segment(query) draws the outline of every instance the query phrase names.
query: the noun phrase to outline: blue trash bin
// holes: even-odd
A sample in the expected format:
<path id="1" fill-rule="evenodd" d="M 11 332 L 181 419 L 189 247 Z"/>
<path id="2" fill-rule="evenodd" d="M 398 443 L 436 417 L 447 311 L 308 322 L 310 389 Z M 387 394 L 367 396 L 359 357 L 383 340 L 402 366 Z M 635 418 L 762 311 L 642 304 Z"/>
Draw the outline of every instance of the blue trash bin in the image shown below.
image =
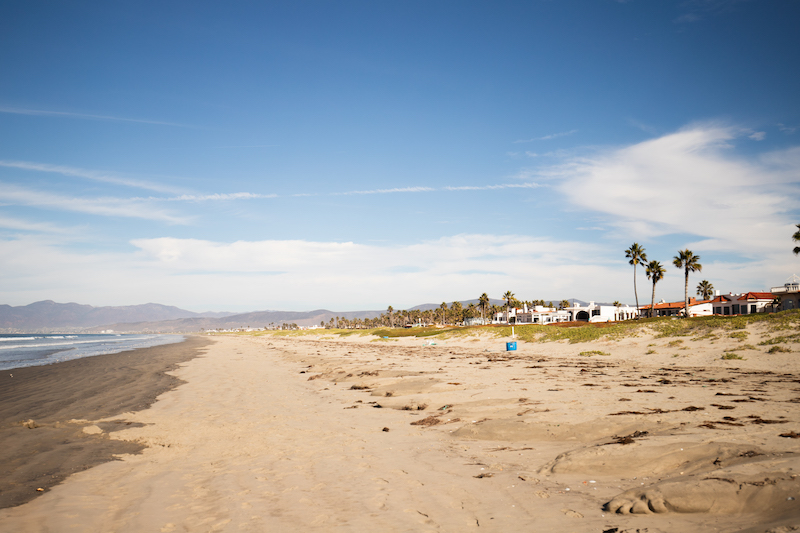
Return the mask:
<path id="1" fill-rule="evenodd" d="M 509 351 L 516 351 L 517 349 L 517 345 L 516 341 L 514 342 L 507 342 L 506 345 L 506 350 Z"/>

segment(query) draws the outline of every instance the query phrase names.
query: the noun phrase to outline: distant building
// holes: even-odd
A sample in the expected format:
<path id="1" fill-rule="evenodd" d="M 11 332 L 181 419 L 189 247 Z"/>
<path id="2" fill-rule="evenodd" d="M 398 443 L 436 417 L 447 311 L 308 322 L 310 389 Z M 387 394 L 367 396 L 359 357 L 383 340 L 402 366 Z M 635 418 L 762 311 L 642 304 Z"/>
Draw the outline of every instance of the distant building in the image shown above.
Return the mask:
<path id="1" fill-rule="evenodd" d="M 622 305 L 618 306 L 597 304 L 594 302 L 590 302 L 585 306 L 577 304 L 564 310 L 569 314 L 569 321 L 607 322 L 627 320 L 635 318 L 638 314 L 637 308 L 626 305 Z"/>
<path id="2" fill-rule="evenodd" d="M 662 300 L 654 305 L 654 317 L 677 316 L 684 316 L 685 301 L 675 302 L 666 302 Z M 689 316 L 709 316 L 713 314 L 712 300 L 697 300 L 692 297 L 689 300 Z M 641 307 L 642 316 L 649 316 L 650 305 Z"/>
<path id="3" fill-rule="evenodd" d="M 779 306 L 780 310 L 796 309 L 800 308 L 800 278 L 794 274 L 782 287 L 773 287 L 770 294 L 774 297 L 779 298 L 780 302 Z"/>
<path id="4" fill-rule="evenodd" d="M 770 292 L 752 292 L 738 294 L 732 293 L 725 295 L 718 295 L 711 301 L 713 306 L 713 313 L 716 315 L 741 315 L 768 312 L 774 311 L 772 303 L 776 297 Z"/>
<path id="5" fill-rule="evenodd" d="M 540 306 L 536 306 L 529 308 L 525 303 L 523 308 L 510 308 L 508 311 L 508 321 L 511 325 L 542 324 L 547 324 L 559 322 L 566 322 L 570 320 L 569 313 L 564 310 L 558 310 L 554 308 Z M 492 320 L 492 324 L 506 324 L 506 309 L 494 314 Z"/>

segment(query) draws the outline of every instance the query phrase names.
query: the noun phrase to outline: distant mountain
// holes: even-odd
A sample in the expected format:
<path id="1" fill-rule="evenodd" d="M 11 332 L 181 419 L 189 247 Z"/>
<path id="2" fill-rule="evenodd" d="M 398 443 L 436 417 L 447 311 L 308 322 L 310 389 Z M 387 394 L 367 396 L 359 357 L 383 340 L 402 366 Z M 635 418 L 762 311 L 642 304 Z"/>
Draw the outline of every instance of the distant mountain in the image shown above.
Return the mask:
<path id="1" fill-rule="evenodd" d="M 303 326 L 326 324 L 333 318 L 361 319 L 374 318 L 386 313 L 387 310 L 338 312 L 321 309 L 303 312 L 279 311 L 258 311 L 238 314 L 219 312 L 197 313 L 170 306 L 152 303 L 130 306 L 108 307 L 96 307 L 74 303 L 61 304 L 48 300 L 24 306 L 13 307 L 8 305 L 0 305 L 0 332 L 8 333 L 21 332 L 97 332 L 105 330 L 113 330 L 117 332 L 194 332 L 202 330 L 248 328 L 259 329 L 284 323 L 293 323 Z M 439 308 L 440 304 L 421 304 L 408 309 L 422 311 Z M 490 305 L 504 306 L 505 302 L 499 299 L 490 299 Z M 571 305 L 578 304 L 585 305 L 589 302 L 568 298 Z M 471 303 L 478 304 L 478 299 L 461 301 L 465 308 Z M 555 305 L 562 300 L 552 300 Z"/>
<path id="2" fill-rule="evenodd" d="M 284 323 L 293 323 L 303 326 L 321 325 L 320 323 L 328 323 L 331 318 L 341 317 L 349 319 L 375 318 L 381 315 L 383 311 L 332 312 L 328 310 L 321 309 L 305 312 L 273 311 L 260 311 L 227 316 L 222 318 L 204 317 L 193 317 L 174 320 L 108 324 L 88 330 L 93 332 L 112 329 L 117 332 L 130 332 L 149 331 L 169 333 L 174 332 L 193 332 L 202 330 L 247 328 L 260 329 L 273 325 Z"/>
<path id="3" fill-rule="evenodd" d="M 96 307 L 74 303 L 57 303 L 50 300 L 46 300 L 23 306 L 0 305 L 0 330 L 11 331 L 30 331 L 58 328 L 84 328 L 113 323 L 128 323 L 148 321 L 160 321 L 196 317 L 222 318 L 233 313 L 197 313 L 170 306 L 152 303 L 128 306 Z"/>

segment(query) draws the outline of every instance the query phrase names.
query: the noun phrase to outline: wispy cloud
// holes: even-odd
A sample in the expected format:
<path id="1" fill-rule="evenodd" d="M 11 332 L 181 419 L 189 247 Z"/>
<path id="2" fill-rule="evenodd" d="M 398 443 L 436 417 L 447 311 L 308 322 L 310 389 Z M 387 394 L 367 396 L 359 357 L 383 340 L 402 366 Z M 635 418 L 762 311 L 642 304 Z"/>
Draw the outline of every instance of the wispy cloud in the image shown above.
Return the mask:
<path id="1" fill-rule="evenodd" d="M 175 201 L 203 202 L 210 201 L 221 201 L 277 198 L 278 194 L 263 194 L 244 192 L 240 192 L 238 193 L 219 193 L 203 195 L 194 195 L 186 194 L 175 197 L 165 198 L 148 198 L 152 200 Z"/>
<path id="2" fill-rule="evenodd" d="M 145 119 L 136 119 L 105 115 L 88 114 L 71 112 L 55 111 L 31 109 L 22 108 L 4 107 L 0 106 L 0 113 L 36 116 L 41 116 L 82 119 L 87 120 L 97 120 L 138 123 L 178 127 L 194 127 L 188 125 L 170 122 Z"/>
<path id="3" fill-rule="evenodd" d="M 159 208 L 154 208 L 151 203 L 139 199 L 103 198 L 80 198 L 67 196 L 0 183 L 0 202 L 9 205 L 21 205 L 63 211 L 68 211 L 103 216 L 135 218 L 161 221 L 173 224 L 185 224 L 189 223 L 189 218 L 178 216 Z"/>
<path id="4" fill-rule="evenodd" d="M 453 191 L 466 191 L 489 190 L 514 189 L 514 188 L 529 189 L 537 188 L 546 186 L 546 185 L 530 182 L 528 183 L 503 184 L 476 186 L 453 186 L 443 187 L 442 190 Z"/>
<path id="5" fill-rule="evenodd" d="M 0 167 L 23 169 L 23 170 L 61 174 L 65 176 L 76 177 L 102 182 L 159 192 L 174 193 L 181 193 L 185 191 L 169 186 L 151 182 L 120 177 L 97 171 L 66 166 L 22 161 L 4 160 L 0 160 Z"/>
<path id="6" fill-rule="evenodd" d="M 701 249 L 733 253 L 750 258 L 785 247 L 786 233 L 791 227 L 792 213 L 800 203 L 800 191 L 796 185 L 798 174 L 798 149 L 773 152 L 765 156 L 742 156 L 732 149 L 735 139 L 748 133 L 746 129 L 716 124 L 696 124 L 671 134 L 623 148 L 611 150 L 589 157 L 576 158 L 547 170 L 552 176 L 563 180 L 559 188 L 576 207 L 606 214 L 607 224 L 636 239 L 671 234 L 693 235 Z"/>
<path id="7" fill-rule="evenodd" d="M 574 129 L 569 131 L 551 134 L 540 137 L 524 140 L 517 140 L 513 143 L 526 143 L 536 141 L 548 140 L 552 139 L 566 136 L 571 135 L 579 131 L 576 129 Z"/>
<path id="8" fill-rule="evenodd" d="M 34 232 L 63 234 L 71 232 L 68 229 L 54 224 L 39 222 L 32 222 L 25 220 L 0 215 L 0 228 Z"/>
<path id="9" fill-rule="evenodd" d="M 760 131 L 762 132 L 753 132 L 753 133 L 749 135 L 749 138 L 757 141 L 761 141 L 765 139 L 766 137 L 766 132 Z"/>
<path id="10" fill-rule="evenodd" d="M 361 195 L 382 194 L 405 193 L 431 192 L 437 190 L 433 188 L 420 186 L 416 186 L 414 187 L 393 188 L 385 189 L 359 190 L 355 191 L 337 192 L 329 193 L 332 195 Z"/>
<path id="11" fill-rule="evenodd" d="M 782 123 L 778 123 L 777 126 L 780 131 L 787 134 L 792 134 L 796 132 L 797 131 L 797 127 L 791 127 L 787 126 Z"/>

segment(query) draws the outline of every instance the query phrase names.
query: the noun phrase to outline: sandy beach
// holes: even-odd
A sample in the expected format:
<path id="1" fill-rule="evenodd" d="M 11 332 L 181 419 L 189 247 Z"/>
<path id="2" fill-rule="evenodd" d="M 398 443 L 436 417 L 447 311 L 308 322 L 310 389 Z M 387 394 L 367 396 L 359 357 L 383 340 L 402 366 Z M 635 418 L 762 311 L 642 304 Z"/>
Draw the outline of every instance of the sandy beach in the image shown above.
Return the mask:
<path id="1" fill-rule="evenodd" d="M 3 430 L 32 435 L 65 428 L 110 446 L 96 455 L 117 459 L 70 475 L 62 484 L 24 488 L 36 498 L 18 506 L 21 496 L 6 500 L 0 514 L 1 531 L 475 531 L 654 532 L 718 531 L 779 532 L 800 529 L 800 458 L 796 436 L 800 431 L 800 362 L 792 340 L 780 345 L 793 352 L 770 352 L 758 342 L 796 333 L 772 330 L 761 322 L 739 332 L 722 331 L 712 337 L 662 337 L 646 332 L 620 339 L 585 342 L 518 343 L 518 351 L 505 352 L 506 338 L 478 336 L 385 339 L 358 335 L 196 337 L 182 344 L 184 360 L 172 360 L 174 383 L 162 383 L 157 401 L 148 408 L 140 400 L 123 402 L 108 411 L 44 405 L 37 411 L 28 392 L 2 387 Z M 34 385 L 41 394 L 57 399 L 63 379 Z M 33 459 L 23 458 L 8 470 L 14 476 Z M 123 397 L 132 383 L 113 386 Z M 19 423 L 30 419 L 38 426 L 30 430 Z M 112 387 L 101 384 L 86 398 Z M 733 350 L 744 359 L 722 359 Z"/>

